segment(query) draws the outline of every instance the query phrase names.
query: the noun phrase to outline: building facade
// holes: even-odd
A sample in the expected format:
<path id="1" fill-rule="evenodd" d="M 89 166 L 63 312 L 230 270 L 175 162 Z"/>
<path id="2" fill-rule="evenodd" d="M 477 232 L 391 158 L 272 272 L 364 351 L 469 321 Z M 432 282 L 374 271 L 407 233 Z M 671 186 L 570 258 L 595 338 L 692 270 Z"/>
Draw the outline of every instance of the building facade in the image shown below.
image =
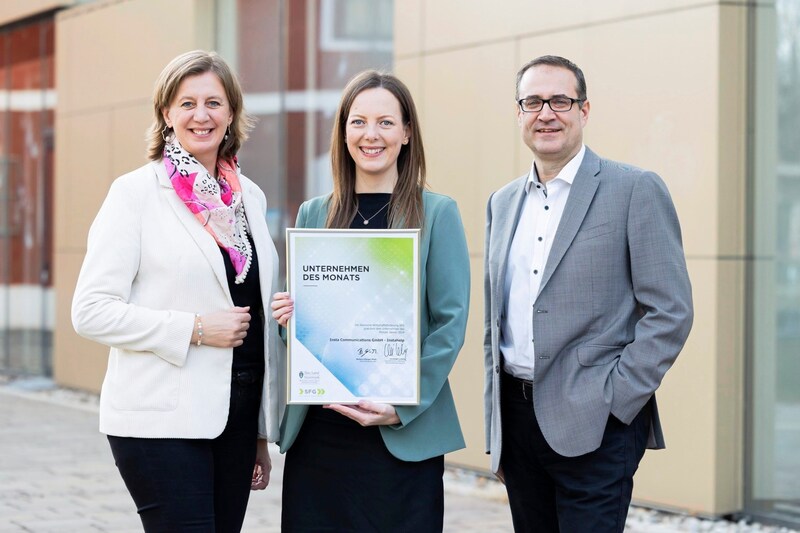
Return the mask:
<path id="1" fill-rule="evenodd" d="M 657 171 L 667 181 L 681 220 L 696 309 L 695 325 L 685 349 L 658 392 L 668 449 L 647 454 L 636 479 L 635 498 L 639 503 L 705 515 L 743 514 L 800 526 L 800 310 L 800 0 L 677 0 L 544 3 L 516 0 L 488 3 L 476 0 L 122 0 L 78 1 L 8 0 L 0 8 L 0 251 L 0 370 L 52 374 L 60 384 L 97 391 L 105 368 L 105 350 L 74 335 L 68 311 L 89 225 L 113 178 L 144 163 L 144 132 L 150 121 L 151 85 L 165 63 L 179 53 L 194 48 L 217 49 L 241 74 L 248 108 L 260 121 L 241 154 L 242 169 L 266 191 L 270 205 L 269 222 L 278 246 L 301 201 L 329 190 L 328 147 L 332 118 L 341 88 L 352 75 L 365 68 L 393 69 L 411 88 L 421 114 L 432 190 L 456 197 L 464 219 L 472 262 L 473 294 L 467 341 L 451 376 L 468 447 L 447 457 L 451 464 L 486 470 L 482 429 L 482 254 L 485 203 L 490 193 L 530 168 L 531 154 L 518 138 L 513 97 L 515 71 L 529 59 L 547 53 L 568 56 L 585 70 L 592 107 L 585 142 L 601 155 Z M 49 348 L 48 334 L 54 336 L 52 355 L 26 367 L 18 361 Z M 30 320 L 19 326 L 24 306 L 33 307 Z"/>
<path id="2" fill-rule="evenodd" d="M 55 85 L 54 68 L 54 21 L 52 11 L 37 12 L 0 27 L 0 258 L 0 367 L 13 374 L 49 374 L 51 370 L 52 337 L 55 309 L 52 283 L 53 261 L 53 169 Z"/>

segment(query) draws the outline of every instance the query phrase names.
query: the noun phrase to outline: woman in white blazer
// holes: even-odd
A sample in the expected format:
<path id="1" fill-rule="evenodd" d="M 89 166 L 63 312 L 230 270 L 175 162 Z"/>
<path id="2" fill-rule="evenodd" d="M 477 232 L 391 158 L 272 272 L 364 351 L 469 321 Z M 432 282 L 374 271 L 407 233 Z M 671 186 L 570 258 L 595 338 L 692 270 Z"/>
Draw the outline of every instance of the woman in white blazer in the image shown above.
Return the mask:
<path id="1" fill-rule="evenodd" d="M 253 122 L 244 112 L 241 86 L 225 62 L 214 53 L 195 51 L 180 55 L 166 66 L 156 84 L 153 101 L 155 117 L 148 136 L 150 163 L 115 180 L 89 232 L 87 251 L 73 299 L 72 320 L 78 334 L 111 347 L 100 399 L 100 431 L 107 434 L 115 461 L 136 505 L 146 531 L 183 531 L 192 526 L 204 531 L 241 531 L 250 489 L 263 489 L 269 481 L 270 463 L 266 440 L 276 441 L 282 413 L 278 365 L 283 358 L 275 321 L 267 318 L 262 305 L 277 288 L 277 254 L 266 224 L 266 199 L 259 187 L 239 172 L 236 155 Z"/>

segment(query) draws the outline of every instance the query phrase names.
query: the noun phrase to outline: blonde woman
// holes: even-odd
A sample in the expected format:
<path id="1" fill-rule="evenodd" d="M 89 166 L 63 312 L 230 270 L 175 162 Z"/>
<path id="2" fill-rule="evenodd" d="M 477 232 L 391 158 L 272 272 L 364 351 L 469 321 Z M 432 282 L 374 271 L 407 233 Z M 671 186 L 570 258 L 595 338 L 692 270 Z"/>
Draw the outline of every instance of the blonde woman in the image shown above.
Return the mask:
<path id="1" fill-rule="evenodd" d="M 134 501 L 146 531 L 240 531 L 251 489 L 263 489 L 268 483 L 271 468 L 266 439 L 276 440 L 279 416 L 277 363 L 282 357 L 275 321 L 267 321 L 262 307 L 276 287 L 278 268 L 276 251 L 266 225 L 266 199 L 262 191 L 239 171 L 236 154 L 252 123 L 243 110 L 241 86 L 227 64 L 217 54 L 195 51 L 178 56 L 165 67 L 157 81 L 153 98 L 154 116 L 149 142 L 150 163 L 115 180 L 89 232 L 87 251 L 74 295 L 72 317 L 77 333 L 110 347 L 109 361 L 100 399 L 100 430 L 106 433 L 118 468 Z"/>

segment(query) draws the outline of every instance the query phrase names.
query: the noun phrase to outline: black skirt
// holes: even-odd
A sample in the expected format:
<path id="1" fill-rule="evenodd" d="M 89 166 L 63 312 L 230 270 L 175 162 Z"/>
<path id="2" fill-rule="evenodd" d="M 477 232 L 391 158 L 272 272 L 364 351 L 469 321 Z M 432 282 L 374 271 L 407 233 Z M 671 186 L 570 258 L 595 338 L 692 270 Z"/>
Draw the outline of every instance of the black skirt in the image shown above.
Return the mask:
<path id="1" fill-rule="evenodd" d="M 397 459 L 387 449 L 377 427 L 365 427 L 336 412 L 313 406 L 309 410 L 296 440 L 286 454 L 283 485 L 282 532 L 442 532 L 444 510 L 443 484 L 444 458 L 440 456 L 419 462 L 408 462 Z"/>

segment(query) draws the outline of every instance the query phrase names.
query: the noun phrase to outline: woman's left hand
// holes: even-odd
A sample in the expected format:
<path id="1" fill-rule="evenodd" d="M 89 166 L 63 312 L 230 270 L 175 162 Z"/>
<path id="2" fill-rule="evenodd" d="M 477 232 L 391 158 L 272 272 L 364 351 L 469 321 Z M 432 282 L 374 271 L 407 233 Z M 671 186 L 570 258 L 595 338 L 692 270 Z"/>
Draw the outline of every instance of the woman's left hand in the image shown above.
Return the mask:
<path id="1" fill-rule="evenodd" d="M 399 424 L 400 420 L 393 405 L 372 402 L 365 400 L 361 400 L 357 404 L 353 405 L 331 404 L 323 407 L 333 410 L 345 416 L 354 420 L 363 426 L 390 425 Z"/>
<path id="2" fill-rule="evenodd" d="M 271 468 L 271 460 L 269 454 L 267 439 L 257 439 L 257 448 L 255 464 L 252 476 L 251 485 L 251 490 L 262 490 L 266 488 L 269 483 Z"/>
<path id="3" fill-rule="evenodd" d="M 272 316 L 281 327 L 286 327 L 288 320 L 292 317 L 294 309 L 294 302 L 290 297 L 289 292 L 276 292 L 273 296 L 273 300 L 270 306 L 273 311 Z"/>

